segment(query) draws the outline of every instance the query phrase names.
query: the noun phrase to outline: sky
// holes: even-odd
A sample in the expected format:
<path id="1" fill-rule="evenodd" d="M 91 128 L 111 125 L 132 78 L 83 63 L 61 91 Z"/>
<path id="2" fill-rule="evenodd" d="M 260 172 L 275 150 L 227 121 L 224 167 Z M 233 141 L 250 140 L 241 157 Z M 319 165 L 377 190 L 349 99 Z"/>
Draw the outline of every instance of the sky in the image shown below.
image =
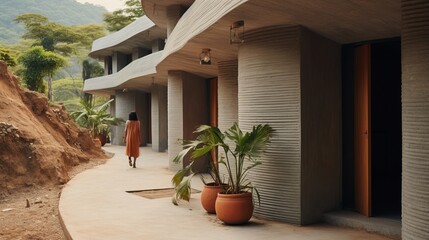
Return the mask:
<path id="1" fill-rule="evenodd" d="M 84 3 L 91 3 L 91 4 L 104 6 L 107 10 L 111 12 L 113 11 L 124 7 L 125 0 L 76 0 L 77 2 Z"/>

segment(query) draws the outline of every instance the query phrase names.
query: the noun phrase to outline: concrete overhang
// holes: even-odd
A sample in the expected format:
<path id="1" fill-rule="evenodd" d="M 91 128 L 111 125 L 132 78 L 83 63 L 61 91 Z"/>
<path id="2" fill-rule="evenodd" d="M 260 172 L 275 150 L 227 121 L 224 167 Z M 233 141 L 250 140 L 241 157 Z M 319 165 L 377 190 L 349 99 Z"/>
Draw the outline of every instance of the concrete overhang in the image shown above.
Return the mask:
<path id="1" fill-rule="evenodd" d="M 187 8 L 191 6 L 195 0 L 141 0 L 141 3 L 145 13 L 157 26 L 163 29 L 167 29 L 167 8 L 171 6 L 175 6 L 179 5 Z"/>
<path id="2" fill-rule="evenodd" d="M 136 90 L 149 92 L 152 84 L 155 83 L 159 83 L 158 78 L 161 76 L 156 74 L 156 66 L 159 62 L 159 60 L 162 55 L 162 51 L 159 51 L 136 60 L 132 62 L 118 72 L 113 74 L 103 76 L 85 80 L 84 87 L 84 92 L 100 95 L 114 95 L 116 90 Z"/>
<path id="3" fill-rule="evenodd" d="M 89 55 L 90 57 L 102 60 L 104 57 L 113 55 L 114 50 L 125 54 L 131 54 L 134 48 L 143 48 L 152 49 L 152 41 L 156 39 L 166 39 L 166 31 L 156 26 L 147 16 L 142 16 L 144 17 L 139 18 L 119 31 L 98 39 L 93 42 L 92 49 Z"/>
<path id="4" fill-rule="evenodd" d="M 217 62 L 236 59 L 239 45 L 229 45 L 229 30 L 232 23 L 239 20 L 244 20 L 245 26 L 244 42 L 247 33 L 257 29 L 261 29 L 281 25 L 301 25 L 327 38 L 342 44 L 401 36 L 401 23 L 400 0 L 354 1 L 333 0 L 329 1 L 323 0 L 304 1 L 288 0 L 241 0 L 219 1 L 196 0 L 178 22 L 168 39 L 160 63 L 157 67 L 158 72 L 164 74 L 169 70 L 184 70 L 208 78 L 217 76 Z M 199 55 L 203 48 L 211 48 L 212 65 L 199 65 Z M 142 0 L 143 6 L 155 2 Z"/>

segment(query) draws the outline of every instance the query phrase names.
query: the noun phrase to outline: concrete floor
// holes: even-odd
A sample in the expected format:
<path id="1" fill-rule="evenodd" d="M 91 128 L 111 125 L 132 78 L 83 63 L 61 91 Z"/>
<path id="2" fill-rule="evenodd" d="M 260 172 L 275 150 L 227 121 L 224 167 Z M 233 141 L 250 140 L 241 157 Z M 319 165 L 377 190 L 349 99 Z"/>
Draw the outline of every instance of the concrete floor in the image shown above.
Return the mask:
<path id="1" fill-rule="evenodd" d="M 107 145 L 104 149 L 116 155 L 105 164 L 86 171 L 73 178 L 65 187 L 62 192 L 59 205 L 60 214 L 66 230 L 71 238 L 76 240 L 119 239 L 154 239 L 203 239 L 207 240 L 216 239 L 230 240 L 245 239 L 267 239 L 346 240 L 376 240 L 389 239 L 388 237 L 372 234 L 364 231 L 321 224 L 303 227 L 282 223 L 252 218 L 249 224 L 242 226 L 226 226 L 216 219 L 216 215 L 210 215 L 202 210 L 199 202 L 200 194 L 193 194 L 190 203 L 183 202 L 178 206 L 173 205 L 170 197 L 148 199 L 126 191 L 171 188 L 170 180 L 173 174 L 168 168 L 168 154 L 154 152 L 149 148 L 141 148 L 141 156 L 138 160 L 136 169 L 129 168 L 127 158 L 124 153 L 124 147 Z M 194 181 L 193 188 L 201 189 L 202 185 L 200 181 Z"/>

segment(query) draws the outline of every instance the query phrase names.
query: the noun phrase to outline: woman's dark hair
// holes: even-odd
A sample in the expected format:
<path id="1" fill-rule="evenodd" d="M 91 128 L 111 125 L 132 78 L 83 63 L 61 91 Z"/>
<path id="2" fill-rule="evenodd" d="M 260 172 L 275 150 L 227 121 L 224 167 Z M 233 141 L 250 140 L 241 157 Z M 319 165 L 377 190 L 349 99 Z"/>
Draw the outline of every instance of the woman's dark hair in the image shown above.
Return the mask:
<path id="1" fill-rule="evenodd" d="M 138 118 L 136 112 L 131 112 L 129 115 L 129 120 L 134 121 L 138 121 Z"/>

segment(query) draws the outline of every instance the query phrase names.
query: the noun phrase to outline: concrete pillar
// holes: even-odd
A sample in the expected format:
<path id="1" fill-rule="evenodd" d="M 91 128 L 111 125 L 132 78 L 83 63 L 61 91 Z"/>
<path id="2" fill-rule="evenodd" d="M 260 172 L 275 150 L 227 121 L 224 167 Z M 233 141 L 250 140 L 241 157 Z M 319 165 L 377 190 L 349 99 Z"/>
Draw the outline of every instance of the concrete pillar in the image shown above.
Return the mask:
<path id="1" fill-rule="evenodd" d="M 173 30 L 182 15 L 183 15 L 184 11 L 183 7 L 179 5 L 172 5 L 174 6 L 169 6 L 167 10 L 167 38 Z"/>
<path id="2" fill-rule="evenodd" d="M 128 64 L 131 60 L 131 56 L 118 52 L 114 52 L 113 56 L 112 57 L 112 72 L 114 73 L 118 72 Z"/>
<path id="3" fill-rule="evenodd" d="M 186 159 L 181 163 L 177 164 L 173 163 L 173 160 L 178 153 L 182 150 L 182 146 L 176 140 L 181 139 L 190 140 L 195 138 L 193 132 L 200 124 L 209 124 L 209 102 L 208 81 L 192 74 L 181 71 L 168 71 L 168 139 L 169 169 L 176 171 L 189 163 L 188 159 Z M 203 172 L 207 170 L 207 160 L 201 160 L 198 165 L 195 165 L 194 171 L 199 172 Z"/>
<path id="4" fill-rule="evenodd" d="M 148 122 L 145 117 L 149 114 L 146 103 L 147 99 L 146 93 L 139 92 L 133 91 L 125 91 L 127 92 L 120 91 L 116 91 L 115 98 L 115 117 L 121 118 L 125 120 L 128 120 L 129 113 L 135 110 L 141 123 L 142 142 L 141 144 L 142 146 L 146 145 L 147 141 L 147 132 L 144 131 L 148 128 Z M 125 145 L 123 142 L 124 131 L 125 127 L 125 122 L 122 125 L 116 126 L 112 135 L 112 144 L 117 145 Z"/>
<path id="5" fill-rule="evenodd" d="M 163 39 L 156 39 L 152 41 L 152 51 L 153 53 L 163 50 L 165 45 L 165 40 Z"/>
<path id="6" fill-rule="evenodd" d="M 149 49 L 141 48 L 134 48 L 132 54 L 132 61 L 134 61 L 138 59 L 147 55 L 151 54 L 151 51 Z"/>
<path id="7" fill-rule="evenodd" d="M 267 152 L 262 159 L 263 164 L 255 168 L 249 176 L 261 195 L 261 206 L 256 206 L 255 215 L 274 220 L 278 220 L 296 224 L 306 224 L 320 220 L 323 211 L 340 207 L 341 190 L 340 153 L 341 114 L 340 110 L 341 94 L 340 89 L 341 57 L 339 45 L 297 26 L 278 27 L 246 33 L 246 40 L 240 47 L 238 55 L 238 95 L 239 123 L 243 130 L 250 131 L 253 125 L 268 123 L 274 128 L 275 132 Z"/>
<path id="8" fill-rule="evenodd" d="M 107 75 L 112 74 L 112 57 L 110 56 L 106 56 L 108 57 L 104 57 L 104 75 Z"/>
<path id="9" fill-rule="evenodd" d="M 135 111 L 135 93 L 131 92 L 125 92 L 118 90 L 115 95 L 115 117 L 121 118 L 126 121 L 130 112 Z M 115 127 L 115 129 L 114 138 L 112 135 L 112 144 L 117 145 L 125 145 L 123 142 L 123 138 L 124 134 L 123 134 L 125 126 L 125 123 L 122 124 Z"/>
<path id="10" fill-rule="evenodd" d="M 167 127 L 168 122 L 167 119 L 167 87 L 160 85 L 152 85 L 151 94 L 151 106 L 152 115 L 151 113 L 152 121 L 151 119 L 152 125 L 152 148 L 154 151 L 161 152 L 166 151 L 168 143 L 167 132 L 168 132 Z"/>
<path id="11" fill-rule="evenodd" d="M 429 239 L 429 216 L 428 212 L 429 206 L 429 88 L 429 6 L 427 0 L 402 0 L 402 122 L 403 140 L 402 155 L 402 239 Z"/>

